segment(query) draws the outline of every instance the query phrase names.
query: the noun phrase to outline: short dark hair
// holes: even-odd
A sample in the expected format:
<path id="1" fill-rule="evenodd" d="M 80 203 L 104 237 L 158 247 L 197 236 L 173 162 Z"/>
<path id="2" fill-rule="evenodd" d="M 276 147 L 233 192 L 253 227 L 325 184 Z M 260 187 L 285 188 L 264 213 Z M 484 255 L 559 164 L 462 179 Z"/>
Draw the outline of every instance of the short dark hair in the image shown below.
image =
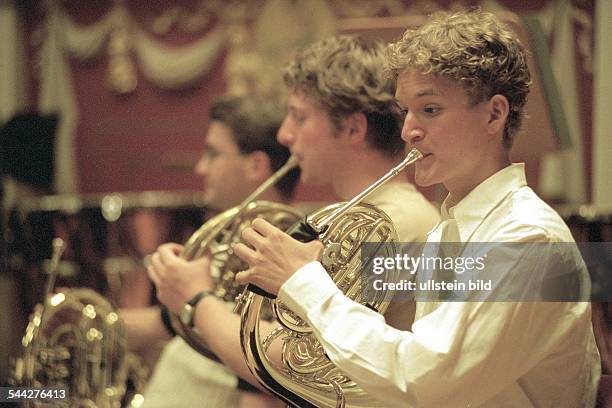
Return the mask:
<path id="1" fill-rule="evenodd" d="M 328 114 L 336 129 L 341 129 L 341 117 L 360 112 L 366 116 L 368 128 L 366 139 L 371 147 L 391 156 L 396 156 L 404 152 L 404 142 L 401 137 L 402 118 L 394 98 L 394 83 L 388 78 L 384 69 L 385 48 L 379 41 L 367 41 L 361 37 L 343 35 L 318 41 L 299 52 L 284 69 L 284 81 L 288 88 L 298 90 L 313 98 Z"/>
<path id="2" fill-rule="evenodd" d="M 277 170 L 286 162 L 290 155 L 289 149 L 277 142 L 276 136 L 283 118 L 283 110 L 274 104 L 260 99 L 253 95 L 247 96 L 225 96 L 217 98 L 212 102 L 209 115 L 210 119 L 222 123 L 231 129 L 233 139 L 242 154 L 247 154 L 257 151 L 263 151 L 269 158 L 273 172 Z M 277 182 L 275 186 L 284 199 L 291 199 L 299 178 L 299 169 L 295 168 Z"/>

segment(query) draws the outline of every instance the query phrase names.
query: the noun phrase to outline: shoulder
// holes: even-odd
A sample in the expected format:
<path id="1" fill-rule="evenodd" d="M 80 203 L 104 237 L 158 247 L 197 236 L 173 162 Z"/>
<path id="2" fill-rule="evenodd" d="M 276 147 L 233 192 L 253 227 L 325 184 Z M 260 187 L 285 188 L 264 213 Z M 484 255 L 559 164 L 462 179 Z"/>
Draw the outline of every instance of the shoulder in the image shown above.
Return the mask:
<path id="1" fill-rule="evenodd" d="M 574 242 L 573 238 L 569 229 L 559 214 L 545 202 L 529 187 L 523 187 L 510 193 L 508 197 L 488 216 L 496 226 L 495 230 L 496 240 L 505 241 L 505 237 L 512 241 L 535 240 L 553 242 Z"/>
<path id="2" fill-rule="evenodd" d="M 403 182 L 389 184 L 382 190 L 373 196 L 369 202 L 384 211 L 392 220 L 397 230 L 400 240 L 404 242 L 421 241 L 425 241 L 427 234 L 439 221 L 439 212 L 434 205 L 427 200 L 412 184 Z"/>

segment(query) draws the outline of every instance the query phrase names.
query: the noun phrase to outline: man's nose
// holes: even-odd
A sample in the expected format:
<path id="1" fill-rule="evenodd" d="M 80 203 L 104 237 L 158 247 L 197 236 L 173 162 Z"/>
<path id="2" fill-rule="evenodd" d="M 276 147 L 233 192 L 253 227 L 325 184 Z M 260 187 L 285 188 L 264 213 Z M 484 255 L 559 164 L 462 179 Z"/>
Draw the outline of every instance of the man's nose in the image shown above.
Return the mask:
<path id="1" fill-rule="evenodd" d="M 403 140 L 412 146 L 420 141 L 425 137 L 425 133 L 415 117 L 411 112 L 408 112 L 405 117 L 402 129 L 401 136 Z"/>
<path id="2" fill-rule="evenodd" d="M 194 168 L 194 173 L 202 177 L 206 176 L 208 169 L 208 161 L 205 155 L 202 155 L 196 164 Z"/>
<path id="3" fill-rule="evenodd" d="M 277 136 L 277 140 L 282 146 L 290 147 L 293 143 L 295 139 L 294 134 L 286 118 L 282 123 L 278 131 Z"/>

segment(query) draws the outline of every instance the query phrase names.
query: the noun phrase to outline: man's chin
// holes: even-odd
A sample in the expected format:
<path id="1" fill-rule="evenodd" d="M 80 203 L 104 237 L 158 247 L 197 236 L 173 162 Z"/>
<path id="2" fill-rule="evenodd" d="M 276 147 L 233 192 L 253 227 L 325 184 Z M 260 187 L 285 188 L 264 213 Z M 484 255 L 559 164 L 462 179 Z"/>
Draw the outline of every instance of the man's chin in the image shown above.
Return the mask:
<path id="1" fill-rule="evenodd" d="M 420 186 L 421 187 L 428 187 L 438 183 L 437 181 L 427 175 L 419 175 L 417 171 L 414 180 L 416 185 Z"/>
<path id="2" fill-rule="evenodd" d="M 300 178 L 300 182 L 310 185 L 319 186 L 325 185 L 330 183 L 330 181 L 329 180 L 325 180 L 310 173 L 305 172 L 301 169 Z"/>
<path id="3" fill-rule="evenodd" d="M 310 180 L 306 181 L 302 181 L 304 184 L 310 186 L 319 188 L 320 187 L 325 187 L 331 185 L 331 181 L 313 180 Z"/>

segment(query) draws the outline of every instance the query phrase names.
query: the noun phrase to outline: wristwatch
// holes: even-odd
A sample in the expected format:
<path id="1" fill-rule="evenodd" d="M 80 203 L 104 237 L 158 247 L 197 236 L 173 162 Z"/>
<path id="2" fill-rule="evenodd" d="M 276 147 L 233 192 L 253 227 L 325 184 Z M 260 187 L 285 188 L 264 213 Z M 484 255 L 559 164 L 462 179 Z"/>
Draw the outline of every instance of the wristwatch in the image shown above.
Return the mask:
<path id="1" fill-rule="evenodd" d="M 212 295 L 214 292 L 210 290 L 203 290 L 195 295 L 195 296 L 184 304 L 180 312 L 179 317 L 181 322 L 188 327 L 193 328 L 194 324 L 194 317 L 197 303 L 207 296 Z"/>

